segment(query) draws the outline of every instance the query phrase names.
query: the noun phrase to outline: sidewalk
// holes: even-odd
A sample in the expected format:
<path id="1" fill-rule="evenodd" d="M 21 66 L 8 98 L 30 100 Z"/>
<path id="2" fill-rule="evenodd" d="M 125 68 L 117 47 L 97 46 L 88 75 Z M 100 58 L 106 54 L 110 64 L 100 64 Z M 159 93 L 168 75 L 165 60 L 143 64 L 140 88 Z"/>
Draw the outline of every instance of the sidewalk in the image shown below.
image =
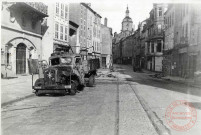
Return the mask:
<path id="1" fill-rule="evenodd" d="M 161 78 L 167 80 L 168 80 L 180 83 L 188 85 L 199 88 L 201 88 L 201 80 L 195 79 L 187 79 L 179 77 L 167 76 Z"/>
<path id="2" fill-rule="evenodd" d="M 25 76 L 18 76 L 17 78 L 7 79 L 1 79 L 1 105 L 4 106 L 14 102 L 16 102 L 24 99 L 35 95 L 36 94 L 32 93 L 32 77 L 31 75 L 27 75 Z M 111 73 L 109 69 L 98 69 L 97 74 L 96 80 L 106 79 L 107 80 L 112 80 L 116 79 Z M 38 75 L 34 75 L 33 80 L 33 84 L 35 81 L 38 77 Z"/>
<path id="3" fill-rule="evenodd" d="M 162 79 L 175 82 L 188 85 L 193 86 L 191 87 L 201 88 L 201 78 L 193 79 L 187 79 L 179 77 L 171 76 L 169 76 L 161 77 L 159 75 L 158 79 Z M 143 69 L 143 72 L 152 76 L 155 76 L 153 75 L 159 74 L 159 73 Z"/>
<path id="4" fill-rule="evenodd" d="M 1 79 L 1 105 L 4 106 L 11 103 L 22 100 L 23 99 L 33 96 L 34 96 L 34 93 L 32 93 L 32 76 L 30 75 L 26 75 L 28 76 L 18 76 L 17 78 L 9 79 Z M 33 83 L 38 77 L 38 75 L 34 75 Z"/>

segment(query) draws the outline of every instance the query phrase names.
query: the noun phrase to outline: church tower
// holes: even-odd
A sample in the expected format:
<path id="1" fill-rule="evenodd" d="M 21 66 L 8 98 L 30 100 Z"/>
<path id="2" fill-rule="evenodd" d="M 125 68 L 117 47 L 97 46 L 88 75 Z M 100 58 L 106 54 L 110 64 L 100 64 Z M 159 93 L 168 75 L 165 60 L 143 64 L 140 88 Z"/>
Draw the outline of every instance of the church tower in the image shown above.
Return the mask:
<path id="1" fill-rule="evenodd" d="M 124 35 L 127 36 L 131 34 L 133 30 L 132 28 L 133 24 L 133 22 L 131 18 L 129 16 L 129 10 L 127 5 L 126 14 L 126 15 L 122 22 L 122 30 L 121 30 Z"/>

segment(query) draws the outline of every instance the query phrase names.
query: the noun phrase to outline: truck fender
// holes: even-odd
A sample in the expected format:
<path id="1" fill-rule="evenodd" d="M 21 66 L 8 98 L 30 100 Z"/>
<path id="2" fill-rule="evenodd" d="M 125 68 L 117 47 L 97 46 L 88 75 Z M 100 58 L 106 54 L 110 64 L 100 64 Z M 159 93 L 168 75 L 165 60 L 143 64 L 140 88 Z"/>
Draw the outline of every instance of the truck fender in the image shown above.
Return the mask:
<path id="1" fill-rule="evenodd" d="M 97 74 L 97 70 L 90 70 L 89 72 L 85 74 L 85 78 L 88 78 L 92 75 L 96 76 Z"/>
<path id="2" fill-rule="evenodd" d="M 39 87 L 43 88 L 44 86 L 44 78 L 40 78 L 36 80 L 34 86 L 35 87 Z"/>
<path id="3" fill-rule="evenodd" d="M 71 76 L 71 80 L 77 80 L 80 85 L 81 82 L 80 77 L 75 74 L 72 74 Z"/>

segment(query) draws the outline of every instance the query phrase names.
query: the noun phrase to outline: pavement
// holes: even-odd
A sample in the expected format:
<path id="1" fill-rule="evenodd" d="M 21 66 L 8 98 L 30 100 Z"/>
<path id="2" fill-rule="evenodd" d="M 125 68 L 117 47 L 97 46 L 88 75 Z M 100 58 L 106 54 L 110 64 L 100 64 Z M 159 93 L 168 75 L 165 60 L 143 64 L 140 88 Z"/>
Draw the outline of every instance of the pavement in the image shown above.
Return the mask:
<path id="1" fill-rule="evenodd" d="M 196 88 L 187 88 L 179 83 L 174 83 L 164 78 L 156 78 L 150 77 L 156 73 L 148 71 L 138 72 L 133 72 L 131 67 L 123 65 L 115 65 L 115 71 L 111 73 L 109 69 L 98 69 L 96 78 L 97 82 L 96 87 L 87 87 L 84 91 L 79 93 L 75 96 L 51 97 L 42 97 L 27 98 L 34 95 L 31 88 L 31 76 L 18 76 L 18 78 L 10 79 L 1 79 L 3 115 L 5 133 L 15 132 L 20 133 L 24 133 L 24 130 L 21 130 L 22 125 L 26 125 L 25 129 L 28 131 L 34 131 L 33 134 L 40 134 L 45 132 L 49 132 L 47 134 L 53 133 L 58 130 L 53 128 L 59 128 L 63 131 L 63 124 L 72 129 L 67 132 L 70 134 L 76 133 L 81 134 L 115 134 L 128 134 L 150 134 L 170 135 L 168 134 L 176 135 L 181 133 L 172 130 L 165 121 L 165 117 L 164 116 L 166 108 L 171 102 L 180 99 L 188 99 L 188 101 L 194 105 L 197 110 L 198 116 L 198 122 L 192 130 L 182 134 L 185 135 L 190 135 L 198 133 L 201 124 L 200 119 L 200 90 Z M 48 130 L 50 126 L 50 130 L 43 131 L 44 127 L 36 126 L 39 124 L 45 125 Z M 21 110 L 14 113 L 12 111 L 14 110 Z M 47 125 L 51 123 L 53 124 L 53 126 Z M 38 77 L 36 74 L 34 80 Z M 26 108 L 34 108 L 33 110 Z M 54 127 L 56 123 L 58 127 Z M 15 102 L 21 100 L 23 101 L 20 102 Z M 21 116 L 27 116 L 25 118 Z M 11 103 L 13 104 L 6 106 Z M 115 127 L 113 126 L 115 122 Z M 113 128 L 116 130 L 111 130 Z M 28 98 L 25 100 L 22 99 Z"/>
<path id="2" fill-rule="evenodd" d="M 201 78 L 199 77 L 191 79 L 193 78 L 186 79 L 188 78 L 177 77 L 175 76 L 164 76 L 164 77 L 159 75 L 159 73 L 153 72 L 148 70 L 144 70 L 143 68 L 142 72 L 145 73 L 149 74 L 151 76 L 156 78 L 165 80 L 174 82 L 183 84 L 194 87 L 199 88 L 201 88 Z M 160 76 L 155 76 L 158 75 Z"/>
<path id="3" fill-rule="evenodd" d="M 146 113 L 142 107 L 131 86 L 125 82 L 124 82 L 119 79 L 118 81 L 108 80 L 105 78 L 109 78 L 110 74 L 106 75 L 104 79 L 97 79 L 95 87 L 87 87 L 81 92 L 73 96 L 68 95 L 64 96 L 56 96 L 48 95 L 39 97 L 37 96 L 11 104 L 2 108 L 2 134 L 7 135 L 13 135 L 11 134 L 20 135 L 66 135 L 134 135 L 158 135 L 148 117 Z M 98 71 L 98 73 L 108 73 L 107 69 L 106 70 Z"/>
<path id="4" fill-rule="evenodd" d="M 183 135 L 200 135 L 201 133 L 200 126 L 201 128 L 201 89 L 199 88 L 193 87 L 189 85 L 185 85 L 172 80 L 173 81 L 166 80 L 166 79 L 151 77 L 156 73 L 148 72 L 150 71 L 144 72 L 133 72 L 132 68 L 131 66 L 119 65 L 117 69 L 118 70 L 119 68 L 120 73 L 124 75 L 125 76 L 125 80 L 127 80 L 128 84 L 131 84 L 131 86 L 134 90 L 136 95 L 141 103 L 141 104 L 149 117 L 159 135 L 163 134 L 178 135 L 182 134 Z M 166 120 L 166 112 L 169 106 L 169 105 L 178 100 L 184 100 L 187 102 L 185 103 L 190 103 L 195 109 L 197 113 L 196 117 L 197 119 L 193 127 L 189 128 L 189 130 L 183 131 L 178 131 L 171 127 Z M 177 121 L 175 121 L 176 126 L 177 125 L 181 124 L 185 125 L 185 120 L 184 123 L 180 123 Z M 177 109 L 180 107 L 176 107 Z"/>
<path id="5" fill-rule="evenodd" d="M 32 93 L 32 76 L 30 75 L 26 75 L 24 76 L 18 76 L 17 78 L 7 79 L 1 79 L 1 105 L 4 106 L 8 104 L 22 100 L 29 97 L 34 96 L 34 93 Z M 180 83 L 187 84 L 194 87 L 201 88 L 201 80 L 200 82 L 192 80 L 193 79 L 186 79 L 178 77 L 166 76 L 167 77 L 156 78 L 175 82 Z M 118 79 L 114 76 L 117 76 L 117 72 L 110 72 L 110 70 L 105 68 L 100 68 L 102 69 L 98 69 L 96 79 L 99 80 L 116 80 Z M 146 73 L 148 75 L 154 76 L 155 72 L 152 72 L 147 70 L 143 70 L 142 73 Z M 34 75 L 33 78 L 33 83 L 38 77 L 38 75 Z"/>
<path id="6" fill-rule="evenodd" d="M 27 75 L 23 76 L 19 76 L 8 79 L 1 79 L 1 106 L 4 106 L 10 104 L 14 102 L 18 102 L 19 101 L 30 97 L 35 95 L 36 94 L 32 93 L 32 76 L 30 75 Z M 111 74 L 109 70 L 110 69 L 100 69 L 97 71 L 97 75 L 96 79 L 99 80 L 105 80 L 103 79 L 111 80 L 115 80 L 115 78 L 113 75 L 111 78 Z M 33 78 L 33 84 L 35 81 L 38 77 L 38 75 L 34 75 Z"/>
<path id="7" fill-rule="evenodd" d="M 26 75 L 24 76 L 19 76 L 15 78 L 9 79 L 1 79 L 1 106 L 4 106 L 9 104 L 15 102 L 22 100 L 29 97 L 34 96 L 34 93 L 32 93 L 32 75 Z M 33 78 L 33 83 L 38 77 L 38 75 L 34 75 Z"/>

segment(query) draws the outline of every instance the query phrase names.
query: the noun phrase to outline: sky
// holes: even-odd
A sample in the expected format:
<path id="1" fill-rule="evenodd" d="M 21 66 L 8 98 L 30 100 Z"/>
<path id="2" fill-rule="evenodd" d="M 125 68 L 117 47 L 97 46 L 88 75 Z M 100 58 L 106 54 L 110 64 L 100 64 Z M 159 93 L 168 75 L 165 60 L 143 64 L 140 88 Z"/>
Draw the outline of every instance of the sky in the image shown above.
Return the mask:
<path id="1" fill-rule="evenodd" d="M 149 17 L 149 13 L 153 7 L 153 3 L 184 3 L 201 2 L 201 0 L 49 0 L 45 0 L 45 2 L 58 2 L 73 3 L 77 3 L 82 2 L 91 3 L 91 8 L 95 11 L 102 16 L 101 22 L 104 23 L 104 18 L 106 17 L 108 20 L 108 27 L 110 27 L 113 29 L 113 33 L 115 32 L 119 33 L 121 30 L 121 23 L 125 16 L 125 15 L 127 4 L 130 12 L 129 15 L 132 19 L 135 26 L 135 31 L 137 28 L 138 24 L 144 20 Z M 40 0 L 30 0 L 32 1 L 38 1 Z M 24 1 L 26 0 L 22 0 Z"/>
<path id="2" fill-rule="evenodd" d="M 137 28 L 138 24 L 147 18 L 149 18 L 149 13 L 153 7 L 153 3 L 192 3 L 193 1 L 196 2 L 201 2 L 201 0 L 81 0 L 82 2 L 91 3 L 91 8 L 95 11 L 102 16 L 101 22 L 104 23 L 104 18 L 106 17 L 108 20 L 108 27 L 110 27 L 113 29 L 113 33 L 115 32 L 119 33 L 121 30 L 122 25 L 121 24 L 123 18 L 124 20 L 127 4 L 130 12 L 129 15 L 132 19 L 135 26 L 135 31 Z M 73 0 L 73 2 L 80 2 L 80 0 Z"/>
<path id="3" fill-rule="evenodd" d="M 201 2 L 201 0 L 81 0 L 81 2 L 91 3 L 91 8 L 95 11 L 102 16 L 101 22 L 104 23 L 104 18 L 106 17 L 108 20 L 108 27 L 110 27 L 113 29 L 113 33 L 115 32 L 119 33 L 121 30 L 122 25 L 121 24 L 123 18 L 124 20 L 127 4 L 130 12 L 129 15 L 132 19 L 135 26 L 135 31 L 137 28 L 138 24 L 147 18 L 149 18 L 149 13 L 153 7 L 153 3 L 184 3 Z M 80 0 L 69 0 L 72 2 L 80 2 Z"/>
<path id="4" fill-rule="evenodd" d="M 121 24 L 126 14 L 125 14 L 127 6 L 128 4 L 129 14 L 129 15 L 132 19 L 136 29 L 138 24 L 142 21 L 149 17 L 149 11 L 152 9 L 153 5 L 152 3 L 148 1 L 148 2 L 145 3 L 139 0 L 115 0 L 117 1 L 111 0 L 101 0 L 101 2 L 93 2 L 91 6 L 92 8 L 93 9 L 102 16 L 102 23 L 104 23 L 104 18 L 106 17 L 108 20 L 108 27 L 110 27 L 114 30 L 112 31 L 115 32 L 119 33 L 121 29 L 122 25 Z"/>

